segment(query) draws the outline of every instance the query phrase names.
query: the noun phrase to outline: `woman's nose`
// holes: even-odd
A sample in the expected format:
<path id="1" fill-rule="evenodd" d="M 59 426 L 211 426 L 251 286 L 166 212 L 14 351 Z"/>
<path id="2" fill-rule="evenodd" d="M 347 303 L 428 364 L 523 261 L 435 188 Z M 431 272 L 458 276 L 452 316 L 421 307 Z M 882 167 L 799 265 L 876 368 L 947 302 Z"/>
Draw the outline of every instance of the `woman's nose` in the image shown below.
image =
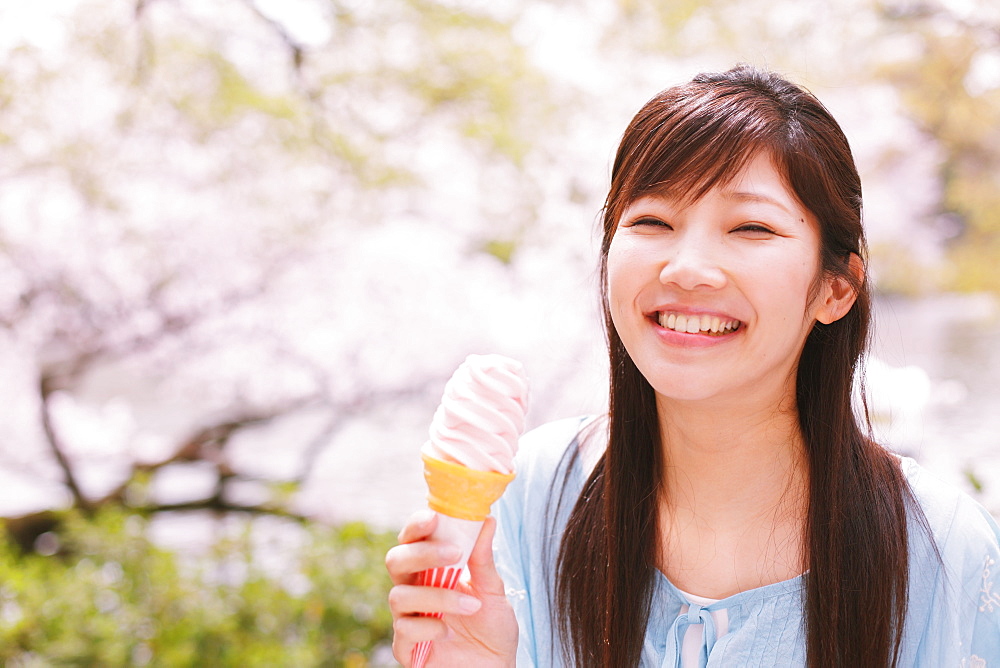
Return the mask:
<path id="1" fill-rule="evenodd" d="M 721 265 L 715 248 L 703 239 L 693 239 L 686 241 L 678 240 L 667 254 L 659 275 L 662 284 L 673 284 L 685 290 L 716 289 L 723 287 L 726 283 L 726 275 Z"/>

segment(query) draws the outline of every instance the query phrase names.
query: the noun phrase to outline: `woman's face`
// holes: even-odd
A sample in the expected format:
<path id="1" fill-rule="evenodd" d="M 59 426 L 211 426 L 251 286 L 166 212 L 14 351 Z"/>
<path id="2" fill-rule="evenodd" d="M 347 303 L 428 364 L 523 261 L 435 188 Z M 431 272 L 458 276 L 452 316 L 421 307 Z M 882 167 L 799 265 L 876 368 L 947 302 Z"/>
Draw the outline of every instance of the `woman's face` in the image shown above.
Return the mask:
<path id="1" fill-rule="evenodd" d="M 828 322 L 829 281 L 820 281 L 818 224 L 789 188 L 766 154 L 760 154 L 727 184 L 715 187 L 692 203 L 652 194 L 633 201 L 622 214 L 609 248 L 607 264 L 609 302 L 614 325 L 631 358 L 662 399 L 689 401 L 716 399 L 731 401 L 764 401 L 772 405 L 794 395 L 795 369 L 806 337 L 817 318 Z"/>

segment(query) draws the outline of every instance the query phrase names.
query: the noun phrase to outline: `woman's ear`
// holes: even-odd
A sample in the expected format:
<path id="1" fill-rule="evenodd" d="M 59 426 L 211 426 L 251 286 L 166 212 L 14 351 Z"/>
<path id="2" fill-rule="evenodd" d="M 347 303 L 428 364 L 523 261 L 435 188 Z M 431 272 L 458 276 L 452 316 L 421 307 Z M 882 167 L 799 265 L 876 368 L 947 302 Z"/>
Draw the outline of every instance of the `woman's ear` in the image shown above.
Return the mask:
<path id="1" fill-rule="evenodd" d="M 862 284 L 865 274 L 865 267 L 860 257 L 852 252 L 849 259 L 848 271 L 855 278 L 856 284 L 841 275 L 836 275 L 826 278 L 823 292 L 820 303 L 815 314 L 816 320 L 824 324 L 830 324 L 842 318 L 852 307 L 857 297 L 857 292 L 854 286 Z"/>

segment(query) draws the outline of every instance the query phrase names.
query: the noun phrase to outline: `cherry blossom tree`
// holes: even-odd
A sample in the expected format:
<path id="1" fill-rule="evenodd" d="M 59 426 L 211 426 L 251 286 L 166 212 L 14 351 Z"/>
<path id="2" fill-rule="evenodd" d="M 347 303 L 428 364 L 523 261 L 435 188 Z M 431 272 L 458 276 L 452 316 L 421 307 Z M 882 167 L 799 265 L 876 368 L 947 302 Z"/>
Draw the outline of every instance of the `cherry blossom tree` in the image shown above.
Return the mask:
<path id="1" fill-rule="evenodd" d="M 531 64 L 513 37 L 510 16 L 427 1 L 300 3 L 294 11 L 241 0 L 218 3 L 144 0 L 134 4 L 66 3 L 63 15 L 35 17 L 36 30 L 7 36 L 0 80 L 0 151 L 4 171 L 0 200 L 0 314 L 6 412 L 0 461 L 6 515 L 69 505 L 88 510 L 113 502 L 144 512 L 195 509 L 334 516 L 343 493 L 315 477 L 332 450 L 357 451 L 342 435 L 360 422 L 404 426 L 367 432 L 368 448 L 412 435 L 411 422 L 425 422 L 451 367 L 475 349 L 530 349 L 540 333 L 529 327 L 552 294 L 531 302 L 521 275 L 547 262 L 530 256 L 540 208 L 553 179 L 543 180 L 557 132 L 554 97 L 560 94 Z M 582 260 L 579 242 L 564 251 Z"/>

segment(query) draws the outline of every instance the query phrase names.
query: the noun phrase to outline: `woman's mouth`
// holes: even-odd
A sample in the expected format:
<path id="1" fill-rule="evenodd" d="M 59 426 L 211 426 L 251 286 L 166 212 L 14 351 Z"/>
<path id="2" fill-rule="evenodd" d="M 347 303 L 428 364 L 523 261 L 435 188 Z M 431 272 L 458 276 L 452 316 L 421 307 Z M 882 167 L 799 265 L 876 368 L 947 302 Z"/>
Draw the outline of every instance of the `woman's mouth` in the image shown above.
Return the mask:
<path id="1" fill-rule="evenodd" d="M 657 321 L 660 326 L 676 332 L 714 336 L 720 336 L 732 333 L 739 329 L 742 325 L 741 321 L 733 319 L 723 319 L 718 316 L 672 313 L 674 312 L 657 312 L 656 317 Z"/>

